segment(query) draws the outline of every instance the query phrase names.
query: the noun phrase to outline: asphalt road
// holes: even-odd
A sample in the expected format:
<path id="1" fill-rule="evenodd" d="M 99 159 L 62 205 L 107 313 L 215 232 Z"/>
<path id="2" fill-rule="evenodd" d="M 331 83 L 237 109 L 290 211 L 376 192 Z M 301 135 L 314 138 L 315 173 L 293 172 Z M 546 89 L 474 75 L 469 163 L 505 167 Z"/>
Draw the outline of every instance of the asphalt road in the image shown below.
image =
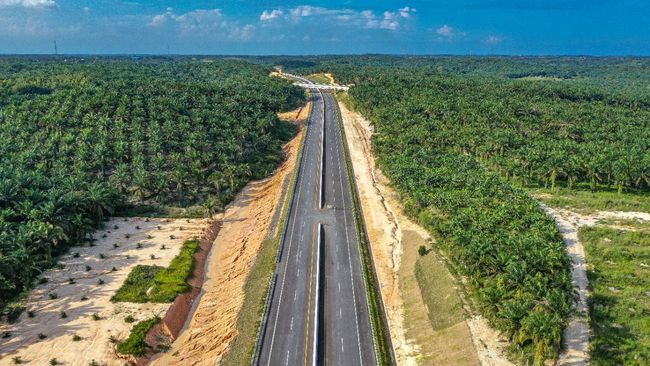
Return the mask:
<path id="1" fill-rule="evenodd" d="M 338 106 L 330 93 L 314 91 L 312 95 L 313 105 L 284 238 L 281 247 L 270 302 L 259 351 L 258 365 L 311 365 L 316 364 L 339 365 L 376 365 L 376 360 L 371 328 L 350 186 L 347 176 L 345 153 L 339 125 Z M 323 208 L 319 208 L 321 181 L 321 154 L 323 150 L 324 158 Z M 323 238 L 320 267 L 318 261 L 318 224 L 323 224 Z M 320 333 L 315 331 L 318 325 Z"/>

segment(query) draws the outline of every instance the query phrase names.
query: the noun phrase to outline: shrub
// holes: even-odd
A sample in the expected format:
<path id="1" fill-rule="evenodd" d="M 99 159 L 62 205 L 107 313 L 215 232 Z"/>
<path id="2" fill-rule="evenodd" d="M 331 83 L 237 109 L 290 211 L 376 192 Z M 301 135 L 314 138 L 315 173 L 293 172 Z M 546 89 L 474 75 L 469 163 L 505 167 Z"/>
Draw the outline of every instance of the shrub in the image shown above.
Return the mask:
<path id="1" fill-rule="evenodd" d="M 105 283 L 105 281 L 104 280 L 100 278 L 97 283 L 99 284 L 97 285 L 104 285 Z"/>
<path id="2" fill-rule="evenodd" d="M 91 266 L 87 265 L 86 264 L 85 269 L 86 271 L 90 271 L 92 269 Z"/>
<path id="3" fill-rule="evenodd" d="M 16 356 L 12 358 L 12 362 L 15 364 L 23 364 L 23 362 L 24 362 L 20 356 Z"/>
<path id="4" fill-rule="evenodd" d="M 118 342 L 118 340 L 114 335 L 110 335 L 112 336 L 109 336 L 109 342 L 114 344 Z"/>
<path id="5" fill-rule="evenodd" d="M 115 249 L 120 247 L 118 243 L 114 243 L 113 246 L 114 250 Z"/>
<path id="6" fill-rule="evenodd" d="M 38 284 L 44 284 L 48 282 L 48 278 L 46 277 L 42 277 L 38 279 Z"/>
<path id="7" fill-rule="evenodd" d="M 118 343 L 116 348 L 119 353 L 124 354 L 132 355 L 137 357 L 142 356 L 146 353 L 148 346 L 145 341 L 146 335 L 152 327 L 161 321 L 161 317 L 156 317 L 137 323 L 133 328 L 128 338 L 123 341 Z"/>
<path id="8" fill-rule="evenodd" d="M 27 314 L 29 318 L 33 318 L 35 316 L 35 312 L 30 310 L 30 311 L 27 312 Z"/>
<path id="9" fill-rule="evenodd" d="M 60 318 L 67 318 L 68 316 L 66 312 L 64 311 L 63 310 L 60 314 Z"/>
<path id="10" fill-rule="evenodd" d="M 69 278 L 68 281 L 69 284 L 75 284 L 76 282 L 74 278 Z"/>
<path id="11" fill-rule="evenodd" d="M 111 272 L 116 272 L 117 270 L 117 268 L 116 267 L 112 267 Z"/>
<path id="12" fill-rule="evenodd" d="M 6 339 L 11 337 L 12 335 L 12 333 L 8 331 L 4 331 L 2 335 L 2 339 Z"/>
<path id="13" fill-rule="evenodd" d="M 94 321 L 98 321 L 102 319 L 100 315 L 98 313 L 94 313 L 92 314 L 92 318 Z"/>
<path id="14" fill-rule="evenodd" d="M 150 254 L 150 259 L 155 260 L 153 259 L 157 259 L 156 258 L 154 254 Z"/>
<path id="15" fill-rule="evenodd" d="M 137 249 L 141 249 L 142 248 L 142 244 L 141 243 L 137 243 L 136 247 Z"/>
<path id="16" fill-rule="evenodd" d="M 48 337 L 47 336 L 47 335 L 43 333 L 39 333 L 38 336 L 39 339 L 42 340 Z"/>
<path id="17" fill-rule="evenodd" d="M 125 317 L 124 320 L 127 323 L 131 323 L 135 322 L 135 318 L 133 316 L 129 315 Z"/>
<path id="18" fill-rule="evenodd" d="M 81 341 L 82 339 L 82 337 L 78 336 L 80 335 L 74 334 L 72 337 L 72 341 L 75 342 Z"/>
<path id="19" fill-rule="evenodd" d="M 61 365 L 61 364 L 56 358 L 52 358 L 49 362 L 50 365 L 54 366 Z"/>
<path id="20" fill-rule="evenodd" d="M 88 297 L 84 295 L 84 297 L 83 295 L 80 299 L 81 301 L 85 301 L 88 300 Z"/>
<path id="21" fill-rule="evenodd" d="M 418 249 L 418 254 L 421 256 L 423 256 L 427 254 L 428 252 L 425 246 L 424 245 L 420 245 Z"/>
<path id="22" fill-rule="evenodd" d="M 74 252 L 72 256 L 74 257 L 72 258 L 78 258 L 80 257 L 80 253 L 78 252 Z"/>

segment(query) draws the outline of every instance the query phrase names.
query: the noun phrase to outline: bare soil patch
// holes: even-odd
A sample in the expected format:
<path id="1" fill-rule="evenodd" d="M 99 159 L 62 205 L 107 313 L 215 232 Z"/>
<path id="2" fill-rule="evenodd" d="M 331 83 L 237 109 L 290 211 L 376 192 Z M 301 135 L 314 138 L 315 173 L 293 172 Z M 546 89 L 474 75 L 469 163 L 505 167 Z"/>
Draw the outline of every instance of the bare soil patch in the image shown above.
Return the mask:
<path id="1" fill-rule="evenodd" d="M 263 180 L 249 183 L 244 189 L 226 209 L 222 218 L 222 225 L 206 264 L 205 281 L 193 309 L 190 319 L 168 352 L 159 356 L 152 361 L 151 365 L 213 365 L 218 364 L 237 336 L 237 320 L 245 298 L 244 286 L 264 240 L 276 232 L 276 213 L 280 205 L 286 181 L 294 169 L 303 130 L 295 138 L 284 146 L 285 162 L 271 177 Z M 280 114 L 280 118 L 302 124 L 307 116 L 309 108 L 304 107 L 294 111 Z"/>
<path id="2" fill-rule="evenodd" d="M 110 366 L 124 365 L 124 360 L 117 357 L 109 337 L 113 336 L 117 339 L 123 339 L 127 337 L 133 324 L 152 317 L 164 315 L 171 304 L 160 304 L 112 303 L 110 299 L 136 264 L 167 266 L 176 255 L 185 240 L 200 236 L 209 221 L 201 219 L 114 218 L 106 223 L 105 229 L 97 231 L 94 235 L 94 246 L 78 247 L 71 248 L 69 254 L 61 258 L 60 263 L 65 267 L 47 271 L 43 276 L 48 278 L 48 282 L 37 286 L 30 294 L 27 303 L 27 309 L 15 324 L 0 324 L 0 332 L 9 332 L 13 335 L 0 343 L 0 365 L 13 365 L 12 358 L 17 356 L 33 365 L 47 365 L 52 358 L 69 365 L 85 366 L 92 359 Z M 135 323 L 127 323 L 124 319 L 128 316 L 134 317 Z M 82 338 L 73 342 L 74 334 Z M 100 320 L 92 319 L 96 313 Z M 39 334 L 47 337 L 39 340 Z M 31 318 L 28 312 L 34 312 Z"/>

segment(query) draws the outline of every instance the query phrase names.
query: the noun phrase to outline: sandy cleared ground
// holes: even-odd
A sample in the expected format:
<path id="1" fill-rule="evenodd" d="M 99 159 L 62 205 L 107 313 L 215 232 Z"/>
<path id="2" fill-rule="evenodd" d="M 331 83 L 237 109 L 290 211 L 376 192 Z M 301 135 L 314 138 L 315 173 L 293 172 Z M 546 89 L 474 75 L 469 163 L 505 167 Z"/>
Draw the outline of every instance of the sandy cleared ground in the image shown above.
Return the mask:
<path id="1" fill-rule="evenodd" d="M 578 231 L 581 226 L 595 226 L 599 221 L 608 219 L 650 221 L 650 214 L 641 212 L 600 211 L 589 215 L 585 215 L 565 209 L 553 209 L 541 203 L 545 211 L 556 220 L 559 229 L 567 246 L 567 251 L 572 260 L 573 265 L 572 272 L 572 277 L 576 291 L 579 295 L 576 305 L 576 313 L 571 318 L 567 327 L 564 332 L 565 351 L 561 354 L 558 360 L 558 365 L 573 366 L 583 366 L 589 364 L 589 343 L 591 332 L 589 325 L 588 304 L 588 280 L 586 272 L 585 250 L 578 236 Z"/>
<path id="2" fill-rule="evenodd" d="M 486 321 L 478 316 L 444 329 L 434 330 L 428 318 L 428 312 L 415 278 L 416 248 L 432 239 L 427 231 L 407 218 L 403 212 L 398 195 L 390 186 L 389 180 L 375 167 L 370 141 L 372 130 L 371 124 L 360 115 L 347 109 L 344 104 L 339 103 L 364 213 L 387 314 L 393 343 L 398 363 L 402 365 L 430 364 L 443 365 L 497 365 L 512 365 L 503 354 L 502 348 L 506 344 L 488 325 Z"/>
<path id="3" fill-rule="evenodd" d="M 178 253 L 183 242 L 188 239 L 201 236 L 201 230 L 207 226 L 208 221 L 201 219 L 171 219 L 115 218 L 106 223 L 105 229 L 96 232 L 94 246 L 71 248 L 70 253 L 59 261 L 66 267 L 47 271 L 44 275 L 49 282 L 38 286 L 30 293 L 27 303 L 27 310 L 33 312 L 34 317 L 29 317 L 28 312 L 24 312 L 17 323 L 0 325 L 0 332 L 11 332 L 12 337 L 0 342 L 0 365 L 13 365 L 12 357 L 19 356 L 30 365 L 48 365 L 52 357 L 67 365 L 85 366 L 93 359 L 108 366 L 121 366 L 126 362 L 117 358 L 109 341 L 110 335 L 122 340 L 127 337 L 133 324 L 125 323 L 124 318 L 130 314 L 137 322 L 157 315 L 162 316 L 171 304 L 153 304 L 111 303 L 110 298 L 122 284 L 134 266 L 138 264 L 167 266 Z M 73 335 L 81 336 L 81 340 L 73 342 Z M 102 320 L 93 320 L 93 314 L 98 314 Z M 49 294 L 57 294 L 57 298 L 51 299 Z M 47 338 L 39 339 L 41 332 Z M 143 248 L 136 248 L 139 242 Z M 68 316 L 63 319 L 62 312 Z M 99 284 L 100 278 L 105 284 Z"/>
<path id="4" fill-rule="evenodd" d="M 168 352 L 153 360 L 152 365 L 216 365 L 224 354 L 237 334 L 236 328 L 237 316 L 242 306 L 244 298 L 243 287 L 262 243 L 270 234 L 276 210 L 279 206 L 284 184 L 294 169 L 302 133 L 284 146 L 286 160 L 273 176 L 264 180 L 250 183 L 244 189 L 227 208 L 223 216 L 223 224 L 215 241 L 206 265 L 206 278 L 193 313 L 188 324 Z M 296 122 L 305 120 L 309 107 L 282 114 L 281 118 Z"/>

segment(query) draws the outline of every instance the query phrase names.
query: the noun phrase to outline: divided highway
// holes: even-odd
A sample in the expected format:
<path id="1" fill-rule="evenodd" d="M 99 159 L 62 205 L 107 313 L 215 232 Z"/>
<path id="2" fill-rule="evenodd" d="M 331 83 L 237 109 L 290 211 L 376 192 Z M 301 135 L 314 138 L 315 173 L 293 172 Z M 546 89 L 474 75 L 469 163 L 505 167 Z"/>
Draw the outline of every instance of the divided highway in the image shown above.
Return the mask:
<path id="1" fill-rule="evenodd" d="M 298 169 L 294 194 L 281 247 L 267 312 L 256 359 L 257 365 L 373 365 L 377 364 L 354 212 L 351 189 L 347 173 L 347 165 L 339 121 L 338 105 L 330 93 L 312 89 L 312 109 L 305 138 L 303 154 Z"/>

